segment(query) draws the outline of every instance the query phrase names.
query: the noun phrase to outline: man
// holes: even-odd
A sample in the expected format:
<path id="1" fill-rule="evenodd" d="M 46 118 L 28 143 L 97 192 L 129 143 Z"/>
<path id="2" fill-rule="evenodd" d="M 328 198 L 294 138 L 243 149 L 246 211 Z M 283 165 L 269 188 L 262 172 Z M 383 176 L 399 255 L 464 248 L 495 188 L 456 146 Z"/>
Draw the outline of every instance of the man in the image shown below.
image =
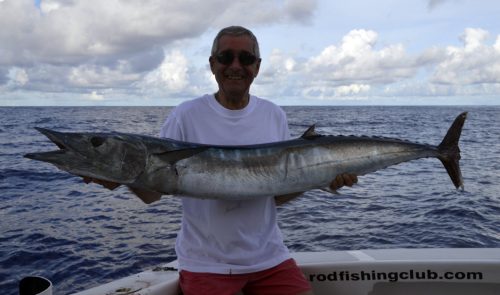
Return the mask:
<path id="1" fill-rule="evenodd" d="M 203 200 L 186 197 L 182 198 L 183 214 L 181 228 L 176 241 L 176 249 L 180 270 L 180 284 L 184 294 L 234 294 L 242 290 L 245 294 L 312 294 L 311 287 L 289 254 L 277 224 L 276 203 L 282 203 L 300 195 L 300 194 L 263 198 L 256 200 L 239 201 Z M 233 145 L 256 144 L 286 140 L 290 137 L 285 113 L 282 109 L 270 102 L 249 94 L 250 86 L 259 72 L 261 60 L 258 43 L 252 32 L 242 27 L 233 26 L 221 30 L 215 38 L 209 60 L 211 70 L 220 88 L 214 95 L 206 95 L 183 103 L 173 110 L 162 127 L 160 136 L 190 142 L 219 145 Z M 351 185 L 358 180 L 355 175 L 340 175 L 330 186 L 335 189 L 343 185 Z"/>

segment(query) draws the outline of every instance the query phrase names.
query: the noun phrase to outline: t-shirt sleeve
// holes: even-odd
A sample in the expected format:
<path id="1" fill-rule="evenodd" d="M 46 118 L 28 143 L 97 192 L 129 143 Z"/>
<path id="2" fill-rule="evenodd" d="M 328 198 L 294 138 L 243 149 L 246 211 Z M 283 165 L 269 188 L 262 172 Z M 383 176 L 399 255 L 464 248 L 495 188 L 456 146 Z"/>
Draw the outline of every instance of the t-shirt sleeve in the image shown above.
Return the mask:
<path id="1" fill-rule="evenodd" d="M 176 140 L 183 140 L 183 136 L 182 127 L 177 118 L 177 113 L 176 115 L 175 109 L 167 118 L 163 124 L 161 128 L 159 136 L 163 138 L 168 138 Z"/>
<path id="2" fill-rule="evenodd" d="M 291 139 L 291 137 L 288 122 L 286 114 L 283 109 L 282 111 L 281 109 L 281 138 L 282 136 L 281 140 L 287 140 Z"/>

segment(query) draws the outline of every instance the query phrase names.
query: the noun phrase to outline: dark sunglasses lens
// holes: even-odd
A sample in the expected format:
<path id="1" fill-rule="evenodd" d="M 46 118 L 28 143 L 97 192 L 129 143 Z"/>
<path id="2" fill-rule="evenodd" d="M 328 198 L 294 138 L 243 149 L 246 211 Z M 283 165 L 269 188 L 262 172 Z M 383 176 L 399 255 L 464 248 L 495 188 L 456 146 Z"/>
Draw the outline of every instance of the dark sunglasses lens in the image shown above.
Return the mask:
<path id="1" fill-rule="evenodd" d="M 216 60 L 220 63 L 224 65 L 230 65 L 233 61 L 235 57 L 235 55 L 230 51 L 225 51 L 216 55 Z M 241 65 L 246 66 L 254 64 L 256 62 L 257 58 L 256 56 L 250 53 L 246 52 L 241 52 L 238 57 L 238 59 Z"/>
<path id="2" fill-rule="evenodd" d="M 232 63 L 234 59 L 234 55 L 232 52 L 228 51 L 224 52 L 222 52 L 217 55 L 216 58 L 218 62 L 224 65 L 228 65 Z"/>
<path id="3" fill-rule="evenodd" d="M 246 66 L 251 65 L 255 63 L 257 58 L 256 57 L 255 55 L 249 53 L 243 52 L 239 54 L 239 60 L 241 64 Z"/>

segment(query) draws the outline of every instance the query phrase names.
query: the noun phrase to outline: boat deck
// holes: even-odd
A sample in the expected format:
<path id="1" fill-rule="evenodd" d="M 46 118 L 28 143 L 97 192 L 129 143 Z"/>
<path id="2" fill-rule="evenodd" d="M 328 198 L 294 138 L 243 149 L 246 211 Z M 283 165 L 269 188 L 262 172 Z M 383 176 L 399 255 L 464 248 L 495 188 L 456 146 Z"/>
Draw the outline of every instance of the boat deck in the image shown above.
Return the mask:
<path id="1" fill-rule="evenodd" d="M 469 295 L 473 294 L 490 295 L 500 295 L 500 248 L 450 249 L 399 249 L 377 250 L 338 251 L 318 252 L 300 252 L 292 254 L 306 276 L 311 282 L 316 295 L 326 294 L 349 295 L 414 295 L 418 294 L 435 295 Z M 77 293 L 74 295 L 122 295 L 126 294 L 143 295 L 162 295 L 179 294 L 177 265 L 175 261 L 165 265 Z"/>

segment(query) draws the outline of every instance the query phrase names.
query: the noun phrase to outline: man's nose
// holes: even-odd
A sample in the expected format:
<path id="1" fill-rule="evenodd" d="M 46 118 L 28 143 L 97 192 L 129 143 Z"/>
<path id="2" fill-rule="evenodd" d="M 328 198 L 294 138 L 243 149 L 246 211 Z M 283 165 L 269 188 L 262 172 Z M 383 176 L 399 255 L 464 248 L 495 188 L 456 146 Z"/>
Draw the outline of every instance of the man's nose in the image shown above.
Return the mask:
<path id="1" fill-rule="evenodd" d="M 239 55 L 235 55 L 235 56 L 232 61 L 230 65 L 228 66 L 233 67 L 242 68 L 244 67 L 241 63 L 239 59 Z"/>

